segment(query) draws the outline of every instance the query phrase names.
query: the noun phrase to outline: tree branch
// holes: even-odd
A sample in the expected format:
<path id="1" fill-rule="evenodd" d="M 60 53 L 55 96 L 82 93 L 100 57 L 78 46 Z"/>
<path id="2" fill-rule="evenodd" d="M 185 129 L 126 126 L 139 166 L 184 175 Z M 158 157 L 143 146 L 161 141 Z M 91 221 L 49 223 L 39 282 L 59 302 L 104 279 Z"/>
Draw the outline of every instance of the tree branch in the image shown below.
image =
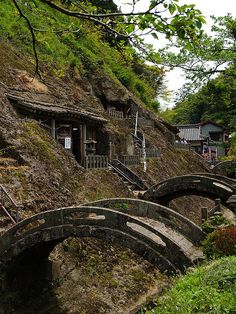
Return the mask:
<path id="1" fill-rule="evenodd" d="M 152 13 L 151 11 L 159 5 L 163 3 L 166 0 L 161 0 L 153 7 L 148 9 L 148 10 L 141 12 L 133 12 L 133 9 L 131 12 L 127 13 L 118 12 L 114 12 L 102 14 L 96 14 L 84 13 L 77 11 L 71 11 L 64 8 L 58 5 L 50 0 L 39 0 L 42 2 L 57 10 L 66 15 L 76 17 L 85 19 L 89 19 L 96 20 L 100 18 L 114 17 L 125 16 L 131 16 L 146 15 Z"/>
<path id="2" fill-rule="evenodd" d="M 115 16 L 115 13 L 107 14 L 100 14 L 96 15 L 87 13 L 83 13 L 74 11 L 71 11 L 59 6 L 53 2 L 49 0 L 39 0 L 42 2 L 46 4 L 52 8 L 66 15 L 73 17 L 87 20 L 91 21 L 96 24 L 98 24 L 109 31 L 111 33 L 125 39 L 129 39 L 130 36 L 123 34 L 122 34 L 109 26 L 108 24 L 99 20 L 99 18 L 106 17 Z M 117 13 L 117 16 L 122 16 L 125 14 L 119 13 Z M 133 14 L 128 14 L 131 15 Z"/>
<path id="3" fill-rule="evenodd" d="M 24 15 L 22 11 L 17 2 L 17 0 L 13 0 L 13 2 L 18 11 L 20 15 L 20 18 L 23 17 L 21 18 L 25 19 L 31 34 L 32 40 L 32 45 L 34 53 L 36 65 L 35 66 L 35 74 L 38 74 L 41 79 L 41 75 L 39 69 L 39 61 L 37 52 L 36 47 L 36 40 L 33 28 L 28 17 Z"/>

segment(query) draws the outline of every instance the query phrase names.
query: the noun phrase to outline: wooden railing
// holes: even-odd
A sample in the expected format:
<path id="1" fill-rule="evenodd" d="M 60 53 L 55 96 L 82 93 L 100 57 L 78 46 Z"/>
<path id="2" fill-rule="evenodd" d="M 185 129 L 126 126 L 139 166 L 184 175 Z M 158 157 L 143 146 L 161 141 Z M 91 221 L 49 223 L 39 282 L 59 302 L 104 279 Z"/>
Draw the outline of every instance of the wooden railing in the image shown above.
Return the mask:
<path id="1" fill-rule="evenodd" d="M 161 156 L 160 152 L 161 151 L 155 148 L 147 148 L 145 149 L 146 153 L 146 157 L 149 158 L 157 158 Z M 142 150 L 140 150 L 140 156 L 142 156 Z"/>
<path id="2" fill-rule="evenodd" d="M 221 212 L 221 200 L 219 199 L 215 199 L 215 206 L 211 209 L 209 211 L 207 207 L 202 207 L 201 210 L 201 219 L 202 223 L 211 217 L 215 215 L 216 211 L 217 213 Z"/>
<path id="3" fill-rule="evenodd" d="M 122 111 L 119 111 L 114 108 L 108 108 L 107 111 L 109 115 L 110 116 L 116 118 L 118 118 L 123 119 L 124 117 L 124 115 Z"/>
<path id="4" fill-rule="evenodd" d="M 174 146 L 177 150 L 178 149 L 190 150 L 191 149 L 191 145 L 187 143 L 186 144 L 184 143 L 176 143 L 175 141 Z"/>
<path id="5" fill-rule="evenodd" d="M 125 165 L 128 166 L 132 165 L 136 165 L 140 164 L 140 155 L 122 155 L 117 158 Z"/>
<path id="6" fill-rule="evenodd" d="M 5 215 L 10 219 L 13 224 L 16 224 L 19 220 L 19 209 L 23 207 L 22 206 L 17 204 L 16 203 L 12 198 L 5 188 L 1 185 L 0 186 L 0 210 L 2 210 L 4 214 Z"/>
<path id="7" fill-rule="evenodd" d="M 92 156 L 85 156 L 83 160 L 83 164 L 84 168 L 89 169 L 94 169 L 107 168 L 108 166 L 108 156 L 90 155 Z"/>

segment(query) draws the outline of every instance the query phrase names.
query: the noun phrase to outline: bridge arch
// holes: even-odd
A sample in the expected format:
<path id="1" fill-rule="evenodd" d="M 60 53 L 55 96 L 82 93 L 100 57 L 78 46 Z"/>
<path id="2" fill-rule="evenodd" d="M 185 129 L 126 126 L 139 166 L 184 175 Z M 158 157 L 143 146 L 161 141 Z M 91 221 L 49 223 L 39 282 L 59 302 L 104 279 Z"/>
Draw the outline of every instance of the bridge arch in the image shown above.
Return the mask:
<path id="1" fill-rule="evenodd" d="M 203 232 L 201 228 L 192 221 L 186 217 L 175 211 L 167 207 L 151 202 L 143 200 L 138 199 L 126 198 L 110 198 L 108 199 L 103 199 L 92 202 L 85 204 L 85 206 L 97 206 L 105 208 L 115 209 L 117 211 L 128 214 L 134 216 L 149 218 L 153 220 L 157 220 L 174 229 L 178 232 L 183 235 L 193 243 L 199 245 L 203 238 Z"/>
<path id="2" fill-rule="evenodd" d="M 82 207 L 71 207 L 58 209 L 40 213 L 22 221 L 7 231 L 0 239 L 0 260 L 1 258 L 0 271 L 2 285 L 11 285 L 12 274 L 17 274 L 19 268 L 27 262 L 39 265 L 44 263 L 55 246 L 68 237 L 94 237 L 119 243 L 119 244 L 129 248 L 149 261 L 157 265 L 161 271 L 172 273 L 178 270 L 184 271 L 185 267 L 192 264 L 189 258 L 179 249 L 178 245 L 160 232 L 149 225 L 129 215 L 114 210 L 97 207 L 87 206 Z"/>
<path id="3" fill-rule="evenodd" d="M 219 198 L 226 207 L 228 198 L 236 192 L 236 187 L 225 180 L 219 176 L 215 177 L 211 175 L 201 175 L 191 174 L 189 175 L 179 176 L 170 178 L 157 184 L 153 186 L 143 194 L 142 199 L 154 202 L 167 206 L 171 200 L 182 196 L 189 195 L 198 195 L 212 199 Z"/>

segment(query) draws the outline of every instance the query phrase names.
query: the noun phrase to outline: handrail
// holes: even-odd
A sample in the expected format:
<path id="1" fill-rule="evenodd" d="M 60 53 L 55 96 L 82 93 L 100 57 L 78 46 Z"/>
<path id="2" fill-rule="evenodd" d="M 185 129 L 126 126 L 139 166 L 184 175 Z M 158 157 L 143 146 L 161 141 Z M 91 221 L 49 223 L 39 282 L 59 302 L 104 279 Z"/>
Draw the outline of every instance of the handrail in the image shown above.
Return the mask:
<path id="1" fill-rule="evenodd" d="M 125 179 L 133 185 L 136 185 L 136 183 L 131 179 L 123 172 L 118 168 L 117 168 L 110 163 L 109 164 L 110 168 L 111 167 L 119 174 Z"/>
<path id="2" fill-rule="evenodd" d="M 7 210 L 1 203 L 0 206 L 0 207 L 9 218 L 13 223 L 14 224 L 18 223 L 15 221 L 15 220 Z"/>
<path id="3" fill-rule="evenodd" d="M 110 164 L 112 165 L 115 170 L 118 169 L 127 177 L 129 177 L 130 181 L 131 179 L 139 189 L 144 190 L 148 189 L 149 187 L 141 178 L 130 169 L 126 166 L 119 160 L 118 159 L 114 159 Z"/>
<path id="4" fill-rule="evenodd" d="M 0 200 L 0 209 L 2 209 L 6 215 L 10 218 L 13 223 L 16 224 L 19 220 L 19 208 L 21 208 L 21 205 L 18 205 L 13 199 L 6 189 L 0 184 L 0 193 L 1 191 Z M 5 202 L 4 197 L 6 197 L 8 199 L 15 209 L 15 219 L 11 214 L 8 210 L 7 210 L 5 206 Z"/>

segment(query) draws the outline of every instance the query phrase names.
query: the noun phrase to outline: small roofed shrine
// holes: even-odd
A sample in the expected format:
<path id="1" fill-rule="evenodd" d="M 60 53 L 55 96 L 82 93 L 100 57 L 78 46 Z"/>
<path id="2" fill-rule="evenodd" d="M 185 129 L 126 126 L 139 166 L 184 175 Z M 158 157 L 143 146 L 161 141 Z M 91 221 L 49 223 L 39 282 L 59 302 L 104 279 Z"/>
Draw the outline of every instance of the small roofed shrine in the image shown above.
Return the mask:
<path id="1" fill-rule="evenodd" d="M 108 161 L 108 157 L 110 154 L 110 142 L 109 134 L 104 129 L 104 124 L 108 121 L 100 115 L 83 109 L 78 106 L 73 106 L 69 103 L 51 103 L 23 97 L 9 93 L 7 96 L 11 103 L 19 114 L 36 120 L 50 132 L 53 138 L 59 142 L 66 150 L 70 150 L 80 164 L 87 168 L 100 168 L 107 167 Z"/>

